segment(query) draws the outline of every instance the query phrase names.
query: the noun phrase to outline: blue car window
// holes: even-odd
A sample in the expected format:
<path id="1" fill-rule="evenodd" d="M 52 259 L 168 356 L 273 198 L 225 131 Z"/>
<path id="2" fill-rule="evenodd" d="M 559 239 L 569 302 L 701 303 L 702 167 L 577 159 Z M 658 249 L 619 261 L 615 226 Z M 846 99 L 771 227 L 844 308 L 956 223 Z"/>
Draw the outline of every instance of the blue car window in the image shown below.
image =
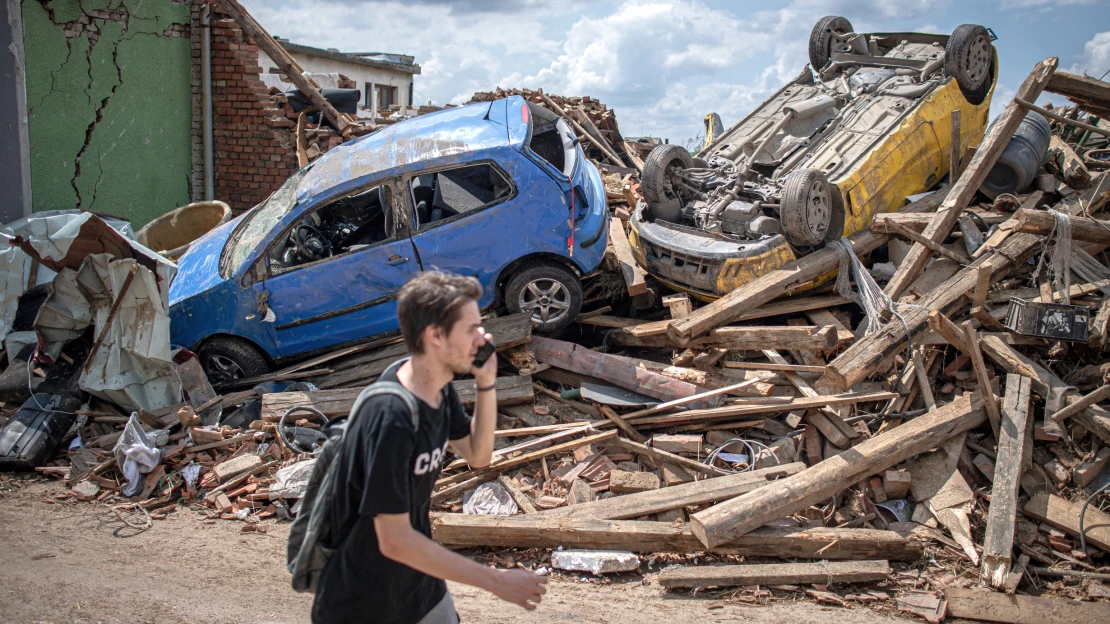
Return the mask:
<path id="1" fill-rule="evenodd" d="M 500 204 L 510 198 L 514 192 L 513 185 L 499 169 L 487 163 L 483 163 L 444 170 L 413 177 L 410 182 L 417 230 L 424 230 L 438 222 Z"/>
<path id="2" fill-rule="evenodd" d="M 387 183 L 368 188 L 364 188 L 328 203 L 308 213 L 301 218 L 273 244 L 268 252 L 271 272 L 276 275 L 286 272 L 300 266 L 318 262 L 361 250 L 391 239 L 394 233 L 394 221 L 392 211 L 392 191 Z"/>

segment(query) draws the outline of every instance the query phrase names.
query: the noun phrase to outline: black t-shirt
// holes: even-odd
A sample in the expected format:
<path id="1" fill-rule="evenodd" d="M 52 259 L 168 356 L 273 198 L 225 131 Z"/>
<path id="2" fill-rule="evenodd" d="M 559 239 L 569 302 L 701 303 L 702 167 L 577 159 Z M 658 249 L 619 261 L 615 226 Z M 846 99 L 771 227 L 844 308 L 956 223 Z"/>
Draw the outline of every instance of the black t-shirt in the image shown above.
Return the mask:
<path id="1" fill-rule="evenodd" d="M 445 596 L 446 583 L 381 555 L 373 523 L 375 514 L 408 513 L 413 529 L 431 537 L 430 498 L 447 452 L 448 441 L 460 439 L 470 434 L 470 419 L 452 385 L 446 385 L 439 410 L 417 399 L 420 413 L 419 428 L 414 432 L 410 413 L 400 398 L 386 395 L 367 401 L 349 423 L 342 448 L 336 459 L 338 468 L 329 532 L 336 551 L 326 565 L 317 588 L 312 615 L 313 623 L 352 622 L 372 622 L 376 624 L 415 624 Z M 381 380 L 397 381 L 396 375 L 388 372 Z"/>

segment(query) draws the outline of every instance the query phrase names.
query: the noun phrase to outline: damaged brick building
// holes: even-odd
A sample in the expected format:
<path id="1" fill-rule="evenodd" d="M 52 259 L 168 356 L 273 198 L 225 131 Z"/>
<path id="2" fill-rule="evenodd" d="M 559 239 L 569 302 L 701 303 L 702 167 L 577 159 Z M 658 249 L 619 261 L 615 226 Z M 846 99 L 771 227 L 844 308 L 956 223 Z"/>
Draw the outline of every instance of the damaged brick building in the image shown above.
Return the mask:
<path id="1" fill-rule="evenodd" d="M 39 211 L 79 208 L 124 217 L 138 227 L 182 204 L 214 198 L 228 203 L 238 214 L 265 198 L 298 167 L 291 113 L 263 82 L 259 49 L 221 9 L 221 4 L 192 0 L 24 0 L 0 4 L 0 128 L 0 224 Z M 336 134 L 308 125 L 309 145 L 321 152 L 341 142 Z"/>

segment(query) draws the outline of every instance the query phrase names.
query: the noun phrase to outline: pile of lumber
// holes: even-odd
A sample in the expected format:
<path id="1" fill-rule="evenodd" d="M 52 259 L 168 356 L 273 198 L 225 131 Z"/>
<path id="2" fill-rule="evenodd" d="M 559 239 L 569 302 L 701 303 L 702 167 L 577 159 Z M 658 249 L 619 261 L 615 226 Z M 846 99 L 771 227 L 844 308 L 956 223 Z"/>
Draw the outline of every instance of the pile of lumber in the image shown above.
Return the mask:
<path id="1" fill-rule="evenodd" d="M 562 117 L 576 133 L 588 158 L 609 170 L 624 173 L 639 173 L 644 165 L 636 150 L 628 146 L 620 132 L 614 111 L 596 99 L 588 96 L 568 97 L 545 93 L 543 89 L 504 89 L 497 87 L 494 92 L 476 92 L 468 103 L 498 100 L 515 95 L 520 95 L 533 104 L 541 105 Z"/>

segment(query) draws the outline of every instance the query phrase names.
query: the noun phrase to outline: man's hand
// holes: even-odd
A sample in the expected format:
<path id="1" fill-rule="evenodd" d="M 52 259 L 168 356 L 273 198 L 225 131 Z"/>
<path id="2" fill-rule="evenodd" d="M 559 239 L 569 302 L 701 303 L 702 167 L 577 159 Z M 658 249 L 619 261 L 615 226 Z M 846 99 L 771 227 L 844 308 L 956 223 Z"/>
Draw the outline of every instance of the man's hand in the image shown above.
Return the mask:
<path id="1" fill-rule="evenodd" d="M 495 353 L 490 355 L 485 364 L 479 368 L 472 366 L 471 374 L 473 375 L 479 387 L 486 387 L 496 383 L 497 367 L 497 355 Z M 486 333 L 482 330 L 486 342 L 492 342 L 493 338 L 492 334 Z"/>
<path id="2" fill-rule="evenodd" d="M 513 569 L 498 572 L 493 586 L 489 588 L 496 596 L 506 601 L 522 607 L 529 611 L 534 610 L 541 600 L 546 591 L 547 578 L 525 570 Z"/>

